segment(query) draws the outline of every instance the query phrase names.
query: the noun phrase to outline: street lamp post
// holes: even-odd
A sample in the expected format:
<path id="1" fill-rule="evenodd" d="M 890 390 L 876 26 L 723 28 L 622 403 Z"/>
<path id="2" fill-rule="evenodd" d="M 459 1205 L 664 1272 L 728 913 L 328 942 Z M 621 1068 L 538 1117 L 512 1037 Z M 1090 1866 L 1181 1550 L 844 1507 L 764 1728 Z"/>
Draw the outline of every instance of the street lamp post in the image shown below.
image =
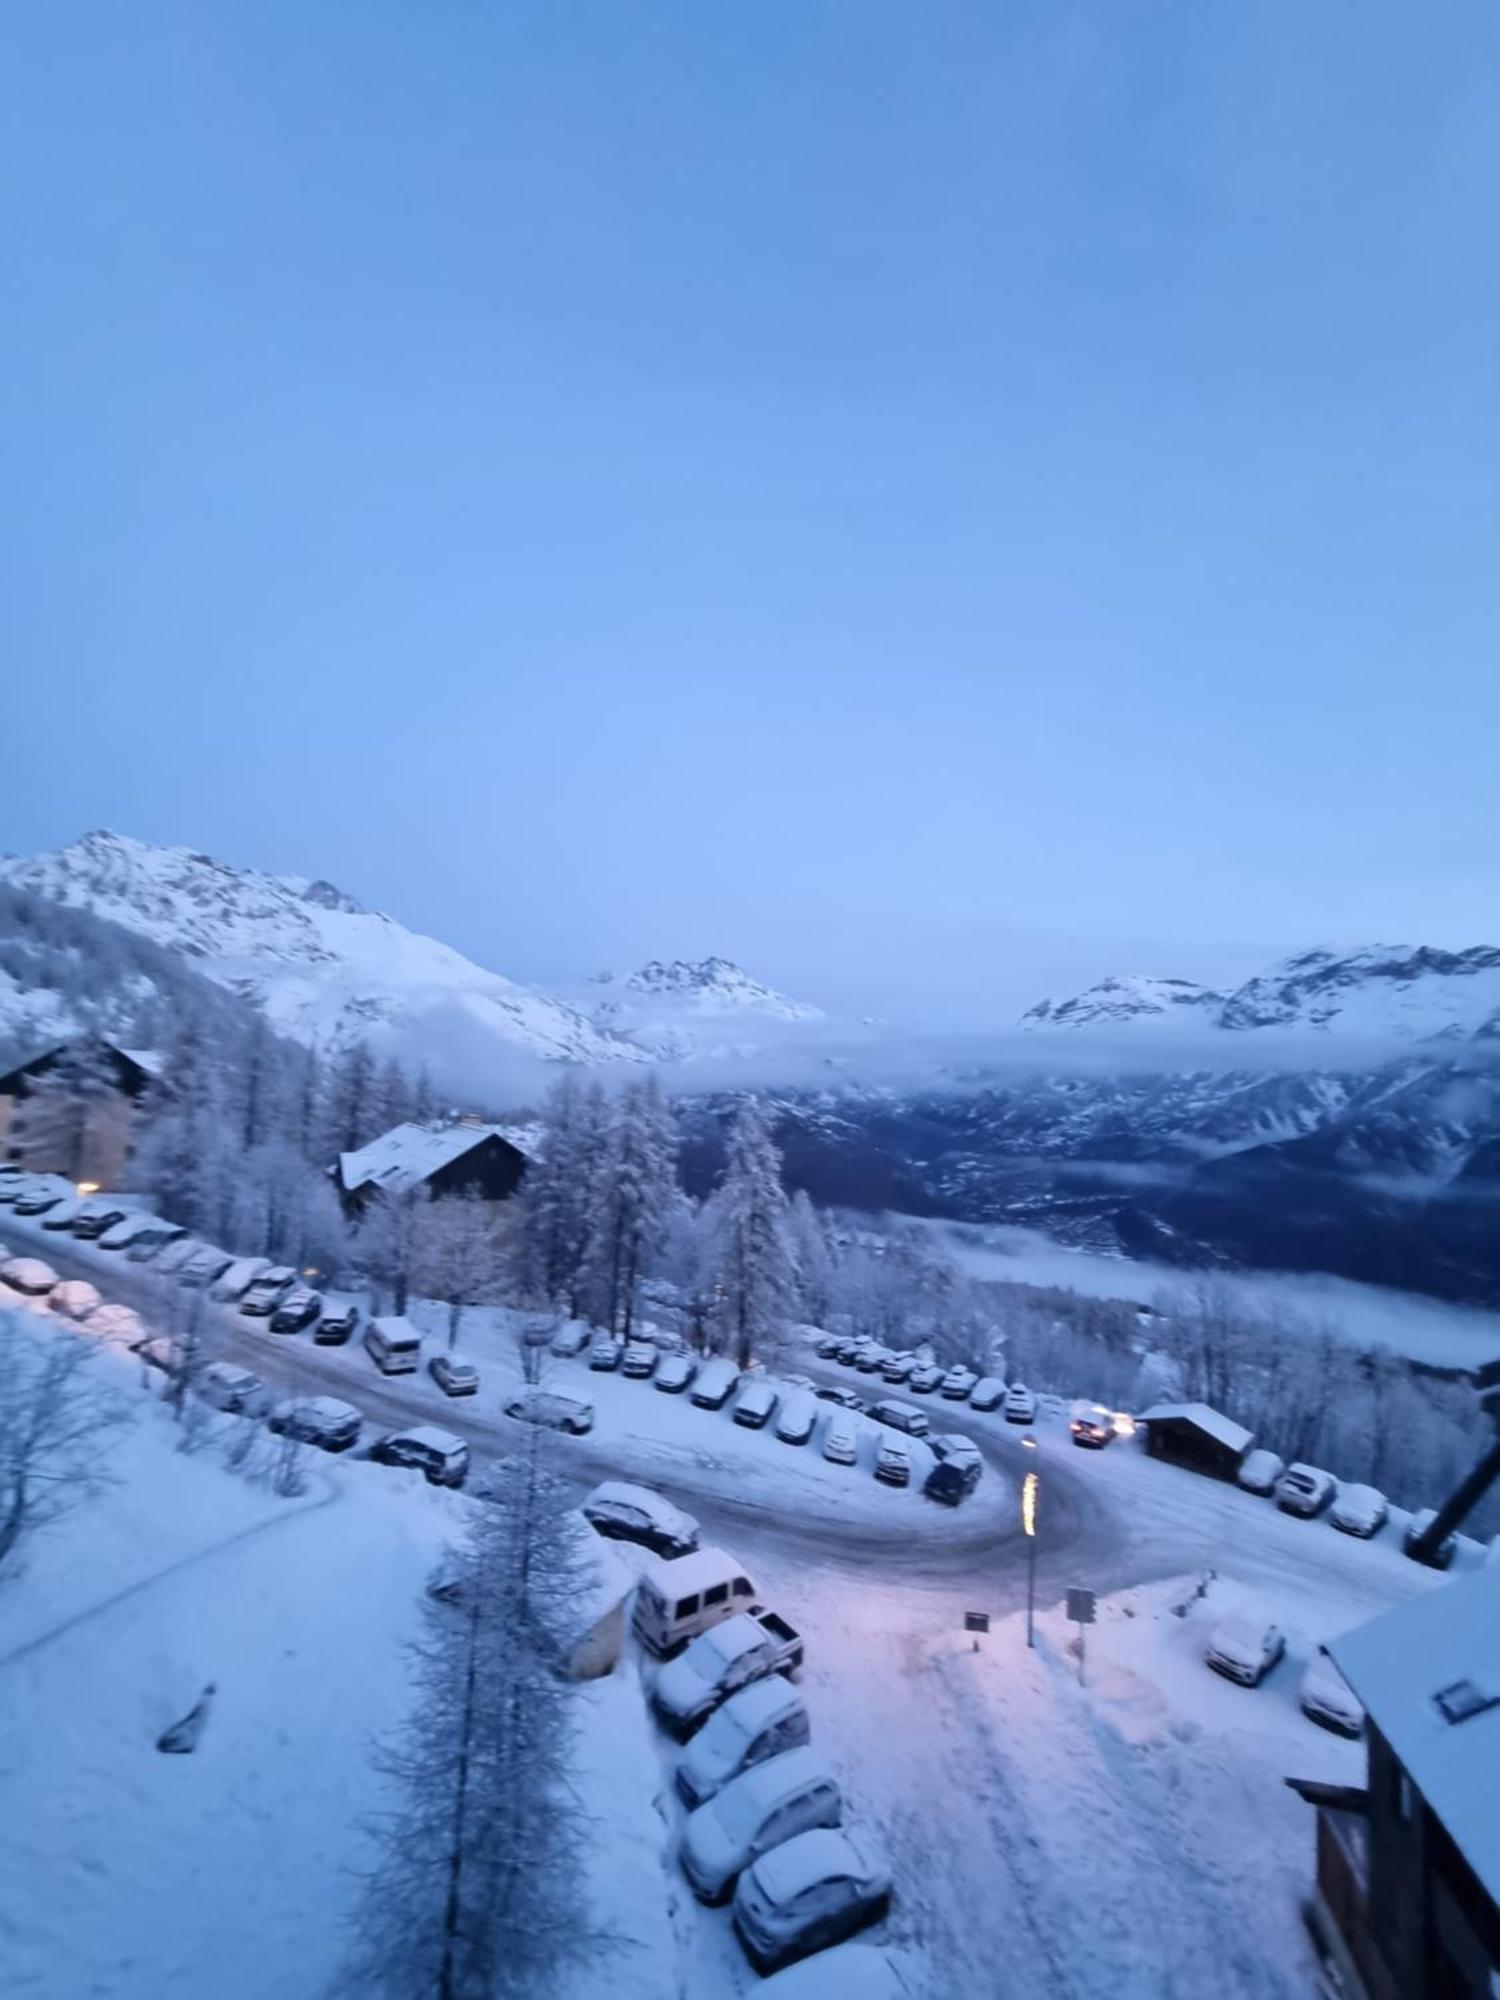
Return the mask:
<path id="1" fill-rule="evenodd" d="M 1039 1484 L 1034 1458 L 1023 1479 L 1021 1499 L 1022 1503 L 1022 1523 L 1026 1539 L 1028 1564 L 1027 1609 L 1027 1648 L 1034 1648 L 1034 1617 L 1037 1510 Z M 1023 1447 L 1033 1454 L 1037 1451 L 1037 1440 L 1031 1436 L 1023 1439 Z"/>

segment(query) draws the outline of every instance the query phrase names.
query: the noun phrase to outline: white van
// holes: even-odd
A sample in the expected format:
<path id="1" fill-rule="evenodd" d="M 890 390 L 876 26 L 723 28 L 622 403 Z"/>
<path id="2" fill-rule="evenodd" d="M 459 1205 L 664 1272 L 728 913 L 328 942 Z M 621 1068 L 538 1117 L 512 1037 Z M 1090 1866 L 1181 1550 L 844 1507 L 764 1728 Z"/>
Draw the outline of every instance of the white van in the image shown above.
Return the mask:
<path id="1" fill-rule="evenodd" d="M 418 1372 L 421 1352 L 421 1334 L 406 1318 L 386 1316 L 372 1319 L 363 1336 L 363 1344 L 382 1374 L 391 1375 Z"/>
<path id="2" fill-rule="evenodd" d="M 705 1548 L 677 1558 L 656 1560 L 643 1571 L 636 1594 L 632 1628 L 644 1647 L 662 1659 L 673 1656 L 704 1631 L 751 1606 L 755 1596 L 754 1587 L 738 1559 L 719 1549 Z"/>

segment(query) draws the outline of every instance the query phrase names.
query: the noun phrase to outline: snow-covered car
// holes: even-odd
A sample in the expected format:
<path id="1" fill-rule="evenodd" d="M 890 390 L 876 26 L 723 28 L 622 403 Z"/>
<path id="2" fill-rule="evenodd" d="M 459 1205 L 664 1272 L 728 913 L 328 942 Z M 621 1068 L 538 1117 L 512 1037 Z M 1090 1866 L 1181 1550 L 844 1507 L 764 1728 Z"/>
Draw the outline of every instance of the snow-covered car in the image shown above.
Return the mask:
<path id="1" fill-rule="evenodd" d="M 979 1378 L 974 1370 L 962 1364 L 949 1368 L 940 1385 L 939 1392 L 942 1398 L 957 1401 L 967 1400 Z"/>
<path id="2" fill-rule="evenodd" d="M 1278 1481 L 1275 1490 L 1276 1503 L 1281 1510 L 1303 1518 L 1313 1518 L 1329 1505 L 1337 1490 L 1337 1484 L 1332 1475 L 1326 1471 L 1303 1463 L 1295 1463 L 1287 1468 Z"/>
<path id="3" fill-rule="evenodd" d="M 39 1176 L 19 1190 L 14 1200 L 14 1210 L 17 1216 L 30 1217 L 42 1216 L 66 1199 L 73 1199 L 73 1188 L 69 1182 L 57 1177 Z"/>
<path id="4" fill-rule="evenodd" d="M 1248 1687 L 1257 1686 L 1285 1653 L 1285 1639 L 1277 1626 L 1250 1617 L 1233 1616 L 1221 1619 L 1211 1632 L 1205 1650 L 1206 1664 L 1226 1678 Z"/>
<path id="5" fill-rule="evenodd" d="M 1356 1738 L 1362 1735 L 1365 1724 L 1365 1710 L 1325 1650 L 1321 1648 L 1319 1654 L 1307 1669 L 1301 1682 L 1300 1703 L 1303 1710 L 1312 1720 L 1338 1733 Z"/>
<path id="6" fill-rule="evenodd" d="M 52 1309 L 77 1322 L 87 1321 L 103 1303 L 98 1289 L 87 1281 L 74 1279 L 61 1282 L 52 1291 L 49 1302 Z"/>
<path id="7" fill-rule="evenodd" d="M 840 1341 L 836 1354 L 837 1359 L 842 1365 L 853 1366 L 858 1356 L 871 1344 L 866 1336 L 846 1336 Z"/>
<path id="8" fill-rule="evenodd" d="M 895 1487 L 905 1487 L 910 1483 L 911 1469 L 911 1452 L 906 1440 L 898 1434 L 893 1433 L 880 1437 L 877 1444 L 874 1472 L 875 1479 L 881 1483 Z"/>
<path id="9" fill-rule="evenodd" d="M 872 1343 L 865 1346 L 855 1355 L 854 1364 L 857 1371 L 863 1373 L 879 1373 L 883 1368 L 885 1361 L 891 1357 L 891 1351 L 881 1345 Z"/>
<path id="10" fill-rule="evenodd" d="M 206 1366 L 198 1377 L 196 1385 L 197 1393 L 213 1407 L 231 1414 L 254 1414 L 264 1408 L 270 1396 L 263 1380 L 248 1369 L 225 1361 L 216 1361 Z"/>
<path id="11" fill-rule="evenodd" d="M 1023 1384 L 1014 1383 L 1007 1389 L 1002 1408 L 1002 1414 L 1005 1421 L 1012 1424 L 1027 1425 L 1034 1423 L 1036 1415 L 1036 1400 L 1032 1391 Z"/>
<path id="12" fill-rule="evenodd" d="M 1413 1513 L 1402 1538 L 1403 1553 L 1415 1557 L 1415 1546 L 1437 1518 L 1437 1510 L 1429 1507 Z M 1452 1563 L 1456 1550 L 1456 1537 L 1450 1533 L 1442 1541 L 1432 1555 L 1424 1558 L 1428 1565 L 1446 1570 Z"/>
<path id="13" fill-rule="evenodd" d="M 96 1241 L 107 1231 L 126 1219 L 130 1211 L 116 1202 L 106 1198 L 97 1197 L 83 1199 L 71 1221 L 71 1233 L 77 1240 Z"/>
<path id="14" fill-rule="evenodd" d="M 29 1297 L 40 1298 L 50 1294 L 59 1282 L 58 1274 L 42 1260 L 23 1256 L 7 1258 L 0 1266 L 0 1281 L 13 1292 Z"/>
<path id="15" fill-rule="evenodd" d="M 1256 1448 L 1247 1452 L 1241 1462 L 1236 1475 L 1237 1484 L 1246 1492 L 1265 1497 L 1272 1495 L 1286 1468 L 1283 1459 L 1276 1453 L 1264 1448 Z"/>
<path id="16" fill-rule="evenodd" d="M 585 1434 L 593 1428 L 595 1414 L 592 1404 L 562 1395 L 530 1391 L 513 1399 L 504 1406 L 506 1415 L 513 1419 L 575 1435 Z"/>
<path id="17" fill-rule="evenodd" d="M 258 1256 L 237 1258 L 231 1261 L 220 1275 L 208 1286 L 208 1295 L 212 1300 L 222 1303 L 236 1303 L 252 1283 L 273 1268 L 270 1258 Z"/>
<path id="18" fill-rule="evenodd" d="M 1364 1539 L 1372 1538 L 1384 1526 L 1389 1514 L 1389 1505 L 1384 1495 L 1373 1486 L 1356 1483 L 1342 1484 L 1328 1512 L 1331 1525 L 1342 1532 Z"/>
<path id="19" fill-rule="evenodd" d="M 693 1405 L 699 1408 L 721 1410 L 737 1386 L 740 1378 L 738 1370 L 732 1362 L 722 1357 L 714 1357 L 702 1364 L 697 1373 L 690 1394 Z"/>
<path id="20" fill-rule="evenodd" d="M 324 1293 L 321 1315 L 313 1332 L 314 1343 L 318 1345 L 345 1345 L 359 1328 L 361 1310 L 357 1302 L 342 1294 Z"/>
<path id="21" fill-rule="evenodd" d="M 776 1419 L 775 1436 L 782 1442 L 798 1446 L 805 1445 L 811 1438 L 818 1418 L 815 1397 L 804 1389 L 794 1389 L 783 1397 Z"/>
<path id="22" fill-rule="evenodd" d="M 814 1392 L 818 1400 L 826 1402 L 843 1409 L 857 1413 L 863 1410 L 863 1402 L 858 1392 L 851 1388 L 840 1385 L 821 1386 Z"/>
<path id="23" fill-rule="evenodd" d="M 921 1395 L 930 1394 L 938 1389 L 944 1377 L 944 1371 L 936 1364 L 927 1363 L 914 1367 L 907 1379 L 906 1386 L 910 1393 Z"/>
<path id="24" fill-rule="evenodd" d="M 648 1487 L 621 1481 L 606 1481 L 597 1486 L 583 1501 L 581 1510 L 600 1536 L 639 1544 L 659 1556 L 673 1558 L 691 1553 L 699 1547 L 700 1532 L 697 1520 Z"/>
<path id="25" fill-rule="evenodd" d="M 432 1379 L 445 1394 L 454 1398 L 476 1394 L 480 1383 L 479 1370 L 472 1362 L 442 1350 L 431 1358 L 428 1371 Z"/>
<path id="26" fill-rule="evenodd" d="M 763 1982 L 756 1990 L 759 2000 L 848 2000 L 851 1995 L 859 2000 L 917 2000 L 917 1990 L 902 1973 L 897 1963 L 882 1949 L 864 1942 L 851 1942 L 815 1954 L 812 1958 L 792 1965 Z"/>
<path id="27" fill-rule="evenodd" d="M 1103 1448 L 1111 1442 L 1115 1434 L 1113 1415 L 1098 1405 L 1076 1407 L 1070 1418 L 1069 1431 L 1074 1445 L 1086 1448 Z"/>
<path id="28" fill-rule="evenodd" d="M 815 1351 L 818 1357 L 825 1360 L 837 1358 L 844 1343 L 843 1336 L 825 1333 L 816 1342 Z"/>
<path id="29" fill-rule="evenodd" d="M 931 1420 L 926 1413 L 898 1400 L 886 1398 L 871 1402 L 865 1412 L 870 1418 L 888 1428 L 916 1438 L 926 1437 L 931 1430 Z"/>
<path id="30" fill-rule="evenodd" d="M 201 1252 L 212 1248 L 200 1239 L 181 1233 L 173 1240 L 159 1249 L 153 1261 L 155 1274 L 179 1278 L 192 1260 Z M 226 1255 L 225 1266 L 230 1261 Z"/>
<path id="31" fill-rule="evenodd" d="M 970 1496 L 979 1483 L 983 1469 L 982 1457 L 972 1440 L 957 1434 L 938 1434 L 926 1440 L 937 1461 L 928 1475 L 923 1489 L 925 1496 L 949 1505 L 957 1505 Z"/>
<path id="32" fill-rule="evenodd" d="M 223 1275 L 233 1261 L 229 1253 L 214 1246 L 202 1245 L 179 1268 L 179 1281 L 190 1289 L 204 1289 Z"/>
<path id="33" fill-rule="evenodd" d="M 794 1629 L 774 1611 L 753 1609 L 736 1613 L 696 1636 L 679 1656 L 662 1667 L 652 1689 L 651 1702 L 663 1724 L 683 1741 L 725 1700 L 752 1682 L 775 1673 L 793 1675 L 803 1664 L 803 1643 Z"/>
<path id="34" fill-rule="evenodd" d="M 73 1222 L 80 1211 L 81 1201 L 70 1194 L 52 1206 L 42 1217 L 41 1225 L 44 1231 L 54 1232 L 71 1231 Z"/>
<path id="35" fill-rule="evenodd" d="M 594 1340 L 588 1351 L 587 1365 L 590 1370 L 597 1372 L 615 1372 L 621 1367 L 624 1351 L 624 1343 L 606 1335 Z"/>
<path id="36" fill-rule="evenodd" d="M 653 1386 L 664 1394 L 681 1394 L 691 1386 L 697 1372 L 697 1365 L 694 1359 L 686 1353 L 663 1354 L 653 1379 Z"/>
<path id="37" fill-rule="evenodd" d="M 690 1808 L 700 1805 L 743 1772 L 767 1760 L 809 1743 L 810 1725 L 807 1710 L 799 1694 L 783 1676 L 775 1675 L 748 1685 L 717 1708 L 690 1743 L 676 1766 L 676 1787 Z"/>
<path id="38" fill-rule="evenodd" d="M 299 1333 L 315 1322 L 321 1311 L 322 1299 L 317 1292 L 303 1288 L 295 1288 L 283 1296 L 271 1314 L 269 1321 L 270 1330 L 279 1333 Z"/>
<path id="39" fill-rule="evenodd" d="M 837 1781 L 810 1746 L 779 1755 L 748 1770 L 691 1813 L 684 1828 L 679 1859 L 695 1896 L 709 1905 L 728 1901 L 738 1875 L 769 1849 L 812 1829 L 837 1827 L 842 1821 L 843 1802 Z"/>
<path id="40" fill-rule="evenodd" d="M 853 1416 L 846 1411 L 838 1411 L 830 1418 L 823 1438 L 822 1457 L 829 1462 L 844 1465 L 855 1465 L 858 1453 L 858 1432 Z"/>
<path id="41" fill-rule="evenodd" d="M 31 1177 L 18 1170 L 13 1163 L 7 1163 L 0 1170 L 0 1204 L 13 1204 L 20 1197 Z"/>
<path id="42" fill-rule="evenodd" d="M 970 1407 L 977 1412 L 987 1413 L 1000 1408 L 1006 1393 L 1006 1384 L 1000 1377 L 984 1376 L 977 1381 L 970 1394 Z"/>
<path id="43" fill-rule="evenodd" d="M 152 1241 L 159 1242 L 170 1240 L 170 1235 L 161 1234 L 173 1228 L 148 1211 L 133 1210 L 106 1226 L 97 1238 L 101 1249 L 128 1254 L 137 1243 Z"/>
<path id="44" fill-rule="evenodd" d="M 153 1262 L 187 1234 L 182 1227 L 157 1218 L 147 1226 L 134 1233 L 125 1251 L 126 1258 L 133 1263 Z M 109 1234 L 100 1241 L 105 1247 L 109 1247 Z"/>
<path id="45" fill-rule="evenodd" d="M 778 1397 L 775 1387 L 764 1376 L 755 1376 L 743 1382 L 732 1415 L 733 1421 L 744 1428 L 763 1429 L 777 1409 Z"/>
<path id="46" fill-rule="evenodd" d="M 240 1299 L 239 1312 L 248 1317 L 271 1317 L 285 1292 L 295 1283 L 297 1274 L 288 1267 L 272 1266 L 252 1282 L 245 1290 Z"/>
<path id="47" fill-rule="evenodd" d="M 370 1450 L 370 1458 L 378 1463 L 421 1470 L 430 1485 L 452 1488 L 461 1487 L 467 1475 L 470 1459 L 469 1447 L 464 1440 L 435 1426 L 418 1425 L 383 1436 Z"/>
<path id="48" fill-rule="evenodd" d="M 592 1331 L 584 1322 L 564 1322 L 553 1336 L 550 1343 L 551 1353 L 560 1358 L 573 1358 L 583 1353 L 592 1343 L 594 1336 Z"/>
<path id="49" fill-rule="evenodd" d="M 632 1341 L 625 1346 L 621 1362 L 621 1371 L 624 1376 L 633 1379 L 648 1379 L 656 1369 L 660 1356 L 659 1351 L 654 1344 L 643 1341 Z"/>
<path id="50" fill-rule="evenodd" d="M 733 1905 L 734 1925 L 754 1966 L 764 1974 L 848 1937 L 884 1917 L 892 1899 L 890 1874 L 862 1828 L 820 1829 L 804 1833 L 762 1855 L 740 1877 Z"/>
<path id="51" fill-rule="evenodd" d="M 341 1452 L 349 1449 L 357 1442 L 362 1422 L 360 1412 L 347 1402 L 331 1397 L 319 1397 L 287 1400 L 277 1405 L 267 1419 L 270 1430 L 330 1452 Z"/>
<path id="52" fill-rule="evenodd" d="M 93 1311 L 86 1323 L 91 1336 L 130 1346 L 144 1338 L 146 1330 L 137 1313 L 125 1305 L 107 1301 Z"/>
<path id="53" fill-rule="evenodd" d="M 895 1385 L 905 1382 L 917 1365 L 917 1358 L 912 1352 L 907 1351 L 889 1354 L 882 1364 L 881 1371 L 884 1380 L 889 1384 Z"/>

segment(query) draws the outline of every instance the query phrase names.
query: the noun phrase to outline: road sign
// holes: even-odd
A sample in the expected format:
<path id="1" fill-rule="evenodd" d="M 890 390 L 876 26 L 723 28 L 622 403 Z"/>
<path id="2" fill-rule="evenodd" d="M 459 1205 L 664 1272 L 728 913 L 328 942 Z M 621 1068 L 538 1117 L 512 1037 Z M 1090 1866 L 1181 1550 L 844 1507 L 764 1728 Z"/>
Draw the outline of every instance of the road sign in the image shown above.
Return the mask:
<path id="1" fill-rule="evenodd" d="M 990 1615 L 983 1612 L 967 1611 L 965 1615 L 965 1630 L 970 1632 L 983 1633 L 988 1633 L 990 1626 Z"/>
<path id="2" fill-rule="evenodd" d="M 1096 1596 L 1092 1590 L 1079 1587 L 1070 1587 L 1067 1591 L 1066 1615 L 1069 1622 L 1084 1625 L 1095 1623 Z"/>

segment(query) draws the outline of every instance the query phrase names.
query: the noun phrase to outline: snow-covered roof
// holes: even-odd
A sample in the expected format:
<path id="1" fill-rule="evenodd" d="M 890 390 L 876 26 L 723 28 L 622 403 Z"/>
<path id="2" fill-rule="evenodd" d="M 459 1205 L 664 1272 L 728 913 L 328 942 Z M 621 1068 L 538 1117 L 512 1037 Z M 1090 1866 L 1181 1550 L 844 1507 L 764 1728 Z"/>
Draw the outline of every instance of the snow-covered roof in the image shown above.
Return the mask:
<path id="1" fill-rule="evenodd" d="M 403 1428 L 396 1435 L 403 1439 L 445 1454 L 451 1454 L 459 1450 L 467 1448 L 464 1440 L 455 1434 L 433 1425 L 419 1424 Z"/>
<path id="2" fill-rule="evenodd" d="M 525 1153 L 523 1128 L 509 1128 L 494 1124 L 460 1123 L 433 1125 L 406 1123 L 392 1129 L 360 1149 L 339 1155 L 339 1179 L 347 1192 L 371 1185 L 401 1193 L 416 1187 L 490 1138 L 497 1138 Z"/>
<path id="3" fill-rule="evenodd" d="M 1243 1452 L 1253 1443 L 1253 1433 L 1204 1403 L 1162 1403 L 1138 1414 L 1136 1423 L 1179 1420 L 1187 1422 L 1222 1444 L 1230 1451 Z"/>
<path id="4" fill-rule="evenodd" d="M 721 1549 L 708 1547 L 680 1557 L 658 1559 L 648 1567 L 646 1574 L 663 1595 L 681 1597 L 699 1592 L 727 1579 L 745 1573 L 739 1560 Z"/>
<path id="5" fill-rule="evenodd" d="M 1500 1816 L 1494 1808 L 1494 1774 L 1500 1767 L 1500 1570 L 1492 1565 L 1464 1579 L 1448 1582 L 1333 1641 L 1328 1650 L 1372 1719 L 1489 1894 L 1500 1903 Z"/>
<path id="6" fill-rule="evenodd" d="M 650 1488 L 624 1481 L 603 1481 L 586 1496 L 584 1505 L 611 1505 L 637 1510 L 665 1529 L 683 1536 L 696 1533 L 698 1524 L 694 1518 Z"/>
<path id="7" fill-rule="evenodd" d="M 766 1852 L 755 1864 L 755 1875 L 776 1902 L 785 1904 L 822 1880 L 844 1875 L 865 1873 L 870 1858 L 846 1829 L 812 1829 Z"/>

